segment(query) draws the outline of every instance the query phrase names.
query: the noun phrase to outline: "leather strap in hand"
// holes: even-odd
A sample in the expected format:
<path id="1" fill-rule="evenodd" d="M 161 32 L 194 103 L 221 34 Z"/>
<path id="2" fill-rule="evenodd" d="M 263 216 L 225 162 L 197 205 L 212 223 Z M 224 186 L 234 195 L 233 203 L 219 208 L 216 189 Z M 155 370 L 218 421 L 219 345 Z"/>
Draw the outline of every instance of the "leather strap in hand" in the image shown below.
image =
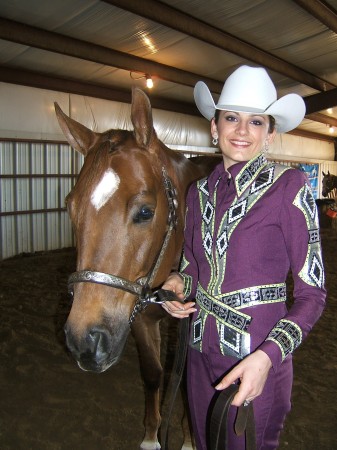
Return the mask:
<path id="1" fill-rule="evenodd" d="M 239 388 L 238 386 L 233 384 L 228 387 L 228 388 L 221 391 L 212 411 L 210 426 L 210 450 L 230 450 L 228 447 L 228 438 L 227 425 L 229 409 L 234 398 Z M 237 417 L 235 423 L 235 431 L 237 435 L 242 435 L 245 431 L 246 435 L 246 450 L 256 450 L 256 440 L 254 416 L 252 403 L 250 403 L 246 406 L 241 405 L 238 409 Z"/>

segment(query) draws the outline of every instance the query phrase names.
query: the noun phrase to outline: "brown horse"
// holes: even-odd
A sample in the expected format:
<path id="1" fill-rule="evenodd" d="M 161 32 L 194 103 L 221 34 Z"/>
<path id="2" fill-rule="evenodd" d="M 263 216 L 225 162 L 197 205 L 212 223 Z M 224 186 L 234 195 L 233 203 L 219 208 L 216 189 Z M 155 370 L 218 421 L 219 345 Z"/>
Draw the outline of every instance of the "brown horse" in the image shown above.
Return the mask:
<path id="1" fill-rule="evenodd" d="M 329 170 L 327 174 L 326 174 L 323 172 L 322 171 L 323 176 L 322 185 L 322 193 L 323 197 L 327 197 L 329 193 L 335 189 L 337 189 L 337 176 L 330 174 Z"/>
<path id="2" fill-rule="evenodd" d="M 169 149 L 157 138 L 154 128 L 150 103 L 146 95 L 140 89 L 133 89 L 131 117 L 135 131 L 111 130 L 97 134 L 65 115 L 56 103 L 55 108 L 60 126 L 70 145 L 85 156 L 84 163 L 75 186 L 67 197 L 66 202 L 76 236 L 77 252 L 77 272 L 70 277 L 70 284 L 73 289 L 73 304 L 65 326 L 67 346 L 82 369 L 97 372 L 103 372 L 120 359 L 130 328 L 135 338 L 139 354 L 146 399 L 145 434 L 141 449 L 160 449 L 157 435 L 161 420 L 159 409 L 159 391 L 162 373 L 160 358 L 160 340 L 159 321 L 166 315 L 160 306 L 152 304 L 152 288 L 160 286 L 167 277 L 170 271 L 177 268 L 181 254 L 184 222 L 185 197 L 188 185 L 211 169 L 193 163 L 180 154 Z"/>

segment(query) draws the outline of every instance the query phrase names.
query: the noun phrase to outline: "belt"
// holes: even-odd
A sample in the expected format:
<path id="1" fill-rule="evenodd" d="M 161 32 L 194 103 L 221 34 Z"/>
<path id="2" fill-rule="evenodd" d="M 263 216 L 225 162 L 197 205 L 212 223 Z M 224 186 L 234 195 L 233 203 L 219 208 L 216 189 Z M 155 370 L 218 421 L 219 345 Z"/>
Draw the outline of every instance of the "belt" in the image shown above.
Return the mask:
<path id="1" fill-rule="evenodd" d="M 198 285 L 196 296 L 196 301 L 200 308 L 200 312 L 197 319 L 193 323 L 193 329 L 191 345 L 201 351 L 204 325 L 208 314 L 216 318 L 219 335 L 219 341 L 221 353 L 241 359 L 250 353 L 250 335 L 247 331 L 252 319 L 252 317 L 240 311 L 241 308 L 270 303 L 283 302 L 286 300 L 286 288 L 284 282 L 279 284 L 271 285 L 256 286 L 217 296 L 213 296 L 204 290 L 201 285 Z"/>
<path id="2" fill-rule="evenodd" d="M 216 300 L 228 306 L 238 309 L 244 308 L 261 304 L 263 304 L 286 301 L 286 287 L 285 283 L 277 283 L 279 284 L 274 284 L 250 287 L 237 291 L 232 292 L 218 296 L 212 297 Z"/>

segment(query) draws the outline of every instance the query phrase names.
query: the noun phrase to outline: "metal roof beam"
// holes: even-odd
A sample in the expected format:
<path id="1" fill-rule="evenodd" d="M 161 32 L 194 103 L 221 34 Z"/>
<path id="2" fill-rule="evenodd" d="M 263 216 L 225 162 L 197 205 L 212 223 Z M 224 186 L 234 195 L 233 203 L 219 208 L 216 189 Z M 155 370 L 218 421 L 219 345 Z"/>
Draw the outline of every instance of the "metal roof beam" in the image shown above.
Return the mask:
<path id="1" fill-rule="evenodd" d="M 318 113 L 312 113 L 314 114 L 306 115 L 306 119 L 325 124 L 325 125 L 330 126 L 337 127 L 337 119 L 333 117 L 325 115 Z"/>
<path id="2" fill-rule="evenodd" d="M 201 79 L 207 83 L 211 91 L 216 93 L 220 93 L 223 86 L 222 82 L 178 69 L 108 48 L 37 28 L 6 19 L 0 17 L 0 38 L 17 43 L 42 49 L 107 65 L 131 71 L 137 71 L 141 73 L 150 73 L 154 76 L 168 81 L 193 87 L 197 81 Z M 328 91 L 306 97 L 305 100 L 308 114 L 332 107 L 337 105 L 337 89 L 333 89 Z"/>
<path id="3" fill-rule="evenodd" d="M 325 25 L 331 30 L 337 33 L 337 14 L 335 10 L 329 5 L 319 0 L 292 0 L 297 4 L 318 20 Z"/>
<path id="4" fill-rule="evenodd" d="M 155 22 L 168 27 L 232 53 L 284 75 L 289 78 L 297 81 L 320 91 L 324 91 L 336 87 L 332 84 L 292 64 L 258 48 L 227 33 L 161 2 L 156 0 L 102 0 L 107 3 L 154 21 Z"/>
<path id="5" fill-rule="evenodd" d="M 4 66 L 0 66 L 0 81 L 2 82 L 27 86 L 69 93 L 120 102 L 127 103 L 131 103 L 131 90 L 114 89 L 108 86 L 97 85 L 67 78 L 51 76 L 40 72 L 36 72 L 14 68 L 9 68 Z M 151 94 L 151 107 L 185 114 L 201 116 L 194 104 L 177 101 L 173 101 L 169 99 L 158 97 Z"/>
<path id="6" fill-rule="evenodd" d="M 149 73 L 153 76 L 182 85 L 193 86 L 201 79 L 205 81 L 213 92 L 221 92 L 223 83 L 210 78 L 200 76 L 200 75 L 185 71 L 139 57 L 77 39 L 10 20 L 0 17 L 0 38 L 6 40 L 33 47 L 98 63 L 113 67 L 145 74 Z"/>
<path id="7" fill-rule="evenodd" d="M 333 89 L 328 91 L 313 95 L 305 97 L 304 99 L 306 106 L 306 110 L 307 114 L 311 114 L 320 111 L 337 106 L 337 89 Z"/>

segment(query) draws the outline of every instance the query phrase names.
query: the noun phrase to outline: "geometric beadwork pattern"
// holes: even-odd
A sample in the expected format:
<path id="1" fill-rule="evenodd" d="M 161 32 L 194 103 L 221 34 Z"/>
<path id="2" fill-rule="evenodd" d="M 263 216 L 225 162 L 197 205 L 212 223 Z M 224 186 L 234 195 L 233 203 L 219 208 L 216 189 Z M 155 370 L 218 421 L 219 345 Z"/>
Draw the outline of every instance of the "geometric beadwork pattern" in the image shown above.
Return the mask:
<path id="1" fill-rule="evenodd" d="M 218 238 L 216 242 L 218 253 L 221 258 L 226 251 L 228 247 L 228 236 L 226 228 L 221 235 Z"/>
<path id="2" fill-rule="evenodd" d="M 213 239 L 211 234 L 210 231 L 207 231 L 202 243 L 205 250 L 208 256 L 211 256 L 212 253 Z"/>
<path id="3" fill-rule="evenodd" d="M 315 281 L 316 285 L 321 288 L 323 287 L 324 283 L 324 268 L 321 262 L 321 260 L 320 255 L 315 255 L 317 254 L 313 253 L 310 263 L 309 272 L 311 279 Z"/>
<path id="4" fill-rule="evenodd" d="M 234 222 L 242 218 L 245 214 L 246 213 L 248 200 L 244 198 L 244 200 L 230 207 L 228 211 L 228 222 L 229 224 Z"/>
<path id="5" fill-rule="evenodd" d="M 199 284 L 196 295 L 196 302 L 200 308 L 198 317 L 193 324 L 193 338 L 192 347 L 202 352 L 202 343 L 203 327 L 208 316 L 211 315 L 216 318 L 217 327 L 219 335 L 219 342 L 221 354 L 235 357 L 240 359 L 250 353 L 250 335 L 247 330 L 251 322 L 252 318 L 246 314 L 240 312 L 226 305 L 223 305 L 215 299 L 210 297 Z"/>
<path id="6" fill-rule="evenodd" d="M 245 166 L 238 176 L 236 180 L 236 184 L 238 196 L 239 196 L 243 193 L 261 168 L 266 165 L 267 161 L 264 155 L 260 154 L 259 156 L 252 161 L 249 165 Z"/>
<path id="7" fill-rule="evenodd" d="M 207 225 L 209 225 L 213 217 L 214 213 L 214 207 L 211 202 L 207 201 L 202 216 Z"/>
<path id="8" fill-rule="evenodd" d="M 219 304 L 216 299 L 210 298 L 206 292 L 199 286 L 196 295 L 196 301 L 200 308 L 199 314 L 197 319 L 193 324 L 193 340 L 190 344 L 197 350 L 202 351 L 202 337 L 206 319 L 210 315 L 216 318 L 216 322 L 219 335 L 219 341 L 221 354 L 235 357 L 241 359 L 245 356 L 250 353 L 250 334 L 246 331 L 251 322 L 252 318 L 246 314 L 240 312 L 228 306 Z"/>
<path id="9" fill-rule="evenodd" d="M 309 244 L 312 244 L 320 241 L 319 229 L 312 229 L 314 230 L 309 230 Z"/>
<path id="10" fill-rule="evenodd" d="M 226 325 L 227 324 L 217 323 L 217 327 L 219 336 L 220 352 L 225 356 L 229 356 L 237 358 L 242 359 L 250 353 L 250 345 L 251 337 L 249 333 L 241 332 L 234 329 Z"/>
<path id="11" fill-rule="evenodd" d="M 270 333 L 267 339 L 272 341 L 276 343 L 279 347 L 281 351 L 282 355 L 282 362 L 286 357 L 287 355 L 291 353 L 299 346 L 302 341 L 302 332 L 299 326 L 295 323 L 289 320 L 281 319 L 276 325 Z"/>
<path id="12" fill-rule="evenodd" d="M 239 330 L 246 331 L 248 327 L 251 322 L 251 317 L 246 314 L 240 312 L 226 305 L 222 305 L 216 302 L 216 300 L 211 298 L 206 292 L 198 288 L 196 295 L 196 302 L 203 310 L 217 318 L 220 322 L 231 326 Z"/>
<path id="13" fill-rule="evenodd" d="M 303 204 L 305 207 L 307 212 L 311 218 L 313 222 L 317 216 L 317 210 L 315 200 L 312 194 L 311 190 L 308 185 L 305 185 L 302 195 L 302 200 Z"/>
<path id="14" fill-rule="evenodd" d="M 209 263 L 211 272 L 211 278 L 207 289 L 216 296 L 221 293 L 221 287 L 225 272 L 226 266 L 226 258 L 227 250 L 230 244 L 230 239 L 233 232 L 248 212 L 283 172 L 290 169 L 289 167 L 277 165 L 268 162 L 263 155 L 258 155 L 254 160 L 249 162 L 241 171 L 235 179 L 236 190 L 237 194 L 234 199 L 231 205 L 223 216 L 218 231 L 215 230 L 215 222 L 216 194 L 217 190 L 215 186 L 212 200 L 210 197 L 207 177 L 197 183 L 199 194 L 200 206 L 202 214 L 202 233 L 203 247 Z M 213 250 L 214 246 L 216 251 Z"/>
<path id="15" fill-rule="evenodd" d="M 286 287 L 285 283 L 278 283 L 280 284 L 257 286 L 246 288 L 241 290 L 228 293 L 217 296 L 217 300 L 224 304 L 236 309 L 240 309 L 258 305 L 262 304 L 284 302 L 286 301 Z"/>
<path id="16" fill-rule="evenodd" d="M 275 166 L 270 166 L 265 170 L 261 172 L 255 182 L 252 183 L 251 190 L 251 194 L 263 189 L 271 184 L 273 180 L 274 176 Z"/>
<path id="17" fill-rule="evenodd" d="M 203 319 L 199 318 L 193 322 L 193 343 L 195 344 L 201 341 L 202 339 L 202 320 Z"/>
<path id="18" fill-rule="evenodd" d="M 298 192 L 293 203 L 304 215 L 308 231 L 308 243 L 306 259 L 302 268 L 299 273 L 299 275 L 304 282 L 312 286 L 323 287 L 325 282 L 324 269 L 322 261 L 322 257 L 318 221 L 318 214 L 316 204 L 309 186 L 305 185 Z"/>
<path id="19" fill-rule="evenodd" d="M 200 180 L 199 185 L 199 190 L 207 197 L 209 197 L 208 180 L 208 178 L 207 177 L 202 180 Z"/>

